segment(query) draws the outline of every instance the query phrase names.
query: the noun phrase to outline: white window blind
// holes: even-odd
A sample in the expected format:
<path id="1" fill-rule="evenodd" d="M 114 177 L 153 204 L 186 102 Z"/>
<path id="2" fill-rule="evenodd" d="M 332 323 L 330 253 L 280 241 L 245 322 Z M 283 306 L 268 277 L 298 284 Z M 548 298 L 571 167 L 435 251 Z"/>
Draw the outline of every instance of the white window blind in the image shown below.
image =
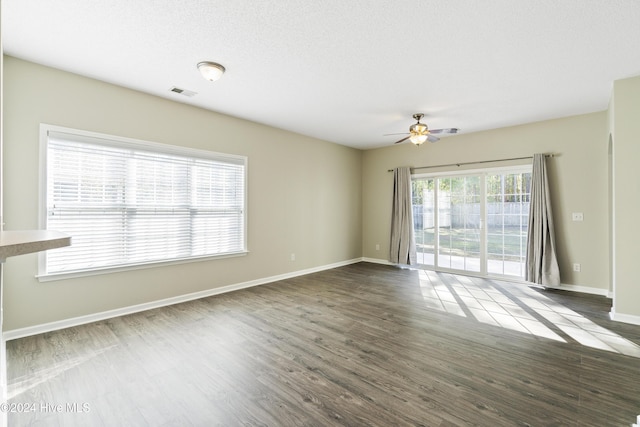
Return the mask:
<path id="1" fill-rule="evenodd" d="M 46 252 L 42 275 L 48 275 L 205 257 L 245 253 L 245 192 L 246 158 L 158 144 L 127 141 L 48 130 L 46 143 L 46 228 L 69 233 L 72 237 L 72 244 L 69 248 Z"/>

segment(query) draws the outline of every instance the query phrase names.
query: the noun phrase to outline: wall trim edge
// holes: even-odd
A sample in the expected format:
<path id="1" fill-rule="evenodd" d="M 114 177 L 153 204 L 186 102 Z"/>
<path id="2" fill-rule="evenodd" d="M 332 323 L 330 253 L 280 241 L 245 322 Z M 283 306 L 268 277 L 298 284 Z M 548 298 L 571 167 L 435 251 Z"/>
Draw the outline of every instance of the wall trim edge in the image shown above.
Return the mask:
<path id="1" fill-rule="evenodd" d="M 561 284 L 557 286 L 543 286 L 524 281 L 524 280 L 515 278 L 513 279 L 500 277 L 498 280 L 504 280 L 516 283 L 520 283 L 538 287 L 545 289 L 551 289 L 574 292 L 596 295 L 612 298 L 612 294 L 608 289 L 566 284 Z M 396 265 L 386 260 L 371 258 L 363 258 L 363 261 L 373 263 L 388 265 Z M 453 274 L 467 274 L 476 277 L 487 277 L 485 276 L 479 276 L 469 273 L 454 271 L 448 271 L 446 270 L 442 272 Z"/>
<path id="2" fill-rule="evenodd" d="M 608 298 L 612 298 L 608 289 L 590 287 L 574 285 L 561 284 L 557 286 L 543 286 L 543 288 L 574 292 L 589 294 L 603 296 Z"/>
<path id="3" fill-rule="evenodd" d="M 387 260 L 363 257 L 311 268 L 254 280 L 220 287 L 149 302 L 62 320 L 21 328 L 4 331 L 3 338 L 7 341 L 67 328 L 149 310 L 199 299 L 287 279 L 344 266 L 361 262 L 367 262 L 385 265 L 395 265 Z M 582 286 L 560 284 L 560 286 L 546 288 L 610 297 L 609 290 Z M 616 313 L 612 310 L 610 314 L 611 320 L 638 325 L 640 325 L 640 316 Z"/>
<path id="4" fill-rule="evenodd" d="M 609 314 L 611 319 L 611 320 L 619 322 L 631 324 L 636 325 L 640 325 L 640 316 L 634 315 L 625 314 L 617 313 L 612 309 Z"/>
<path id="5" fill-rule="evenodd" d="M 249 281 L 206 290 L 124 307 L 47 323 L 4 331 L 2 335 L 5 341 L 11 340 L 81 325 L 117 317 L 190 301 L 274 282 L 357 263 L 363 261 L 363 257 L 311 268 Z"/>
<path id="6" fill-rule="evenodd" d="M 390 262 L 391 261 L 381 259 L 371 258 L 364 257 L 363 259 L 362 257 L 362 261 L 372 263 L 387 265 L 396 265 Z"/>

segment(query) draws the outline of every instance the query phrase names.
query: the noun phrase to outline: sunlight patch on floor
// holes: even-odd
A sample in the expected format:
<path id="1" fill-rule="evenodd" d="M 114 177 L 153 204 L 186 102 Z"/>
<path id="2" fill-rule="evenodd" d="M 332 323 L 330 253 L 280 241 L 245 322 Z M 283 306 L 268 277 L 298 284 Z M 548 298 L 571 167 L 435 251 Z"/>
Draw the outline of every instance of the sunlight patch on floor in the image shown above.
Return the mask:
<path id="1" fill-rule="evenodd" d="M 493 285 L 492 280 L 423 270 L 419 270 L 420 291 L 427 307 L 459 316 L 473 318 L 479 322 L 561 342 L 567 342 L 563 335 L 583 345 L 590 347 L 640 358 L 640 346 L 614 333 L 525 285 L 518 286 L 503 282 L 508 288 L 508 293 Z"/>

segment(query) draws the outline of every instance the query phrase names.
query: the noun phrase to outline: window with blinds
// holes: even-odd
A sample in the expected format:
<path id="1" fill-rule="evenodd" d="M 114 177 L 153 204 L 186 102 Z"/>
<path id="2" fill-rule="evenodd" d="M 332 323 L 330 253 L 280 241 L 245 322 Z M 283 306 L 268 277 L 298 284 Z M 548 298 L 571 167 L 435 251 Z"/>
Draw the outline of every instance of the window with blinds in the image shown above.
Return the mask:
<path id="1" fill-rule="evenodd" d="M 45 253 L 40 272 L 42 276 L 133 266 L 144 264 L 246 253 L 245 226 L 245 194 L 246 158 L 178 147 L 85 133 L 47 129 L 45 141 L 46 229 L 61 231 L 72 235 L 72 246 Z"/>

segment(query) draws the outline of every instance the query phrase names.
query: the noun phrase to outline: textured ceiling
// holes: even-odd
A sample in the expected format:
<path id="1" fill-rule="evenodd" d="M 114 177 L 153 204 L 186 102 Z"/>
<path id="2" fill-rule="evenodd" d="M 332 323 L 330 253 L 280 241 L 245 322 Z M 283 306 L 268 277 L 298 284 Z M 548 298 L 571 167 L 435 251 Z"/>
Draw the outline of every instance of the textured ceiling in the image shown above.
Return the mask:
<path id="1" fill-rule="evenodd" d="M 353 147 L 370 148 L 390 145 L 399 137 L 382 135 L 408 131 L 414 112 L 425 112 L 425 122 L 432 128 L 457 127 L 466 133 L 607 109 L 613 81 L 640 74 L 640 0 L 387 0 L 267 0 L 2 0 L 2 38 L 6 54 L 204 108 Z M 221 62 L 228 71 L 218 83 L 207 82 L 198 74 L 196 63 L 206 60 Z M 175 86 L 198 93 L 190 98 L 168 91 Z"/>

